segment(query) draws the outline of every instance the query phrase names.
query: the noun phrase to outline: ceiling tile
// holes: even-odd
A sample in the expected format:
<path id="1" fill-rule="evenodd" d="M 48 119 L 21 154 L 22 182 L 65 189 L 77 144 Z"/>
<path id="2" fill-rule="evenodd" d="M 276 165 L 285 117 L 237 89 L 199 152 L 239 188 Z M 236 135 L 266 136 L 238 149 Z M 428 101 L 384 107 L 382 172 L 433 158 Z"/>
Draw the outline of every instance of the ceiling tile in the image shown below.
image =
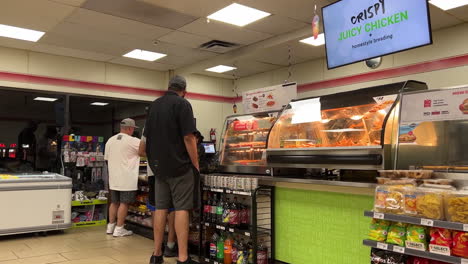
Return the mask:
<path id="1" fill-rule="evenodd" d="M 166 8 L 162 8 L 157 6 L 140 1 L 130 0 L 88 0 L 83 6 L 83 8 L 100 12 L 116 16 L 134 20 L 144 23 L 172 29 L 177 29 L 197 19 L 195 17 L 177 12 Z"/>
<path id="2" fill-rule="evenodd" d="M 7 47 L 19 49 L 29 49 L 33 47 L 36 43 L 34 42 L 27 41 L 14 39 L 10 38 L 0 37 L 0 46 L 5 47 Z"/>
<path id="3" fill-rule="evenodd" d="M 455 9 L 449 10 L 447 12 L 452 15 L 460 19 L 466 21 L 464 22 L 468 22 L 468 6 L 464 6 Z"/>
<path id="4" fill-rule="evenodd" d="M 181 31 L 185 32 L 199 35 L 212 38 L 213 39 L 231 42 L 241 44 L 251 44 L 268 38 L 273 35 L 254 31 L 244 28 L 220 22 L 216 21 L 210 21 L 208 24 L 206 18 L 201 18 L 179 29 Z"/>
<path id="5" fill-rule="evenodd" d="M 230 0 L 193 0 L 185 1 L 163 0 L 136 0 L 139 1 L 158 6 L 177 11 L 182 13 L 191 15 L 197 17 L 206 17 L 211 14 L 231 4 L 233 2 Z"/>
<path id="6" fill-rule="evenodd" d="M 268 33 L 275 35 L 279 35 L 308 26 L 310 26 L 309 24 L 295 20 L 290 18 L 284 17 L 277 15 L 273 15 L 253 23 L 244 27 L 246 28 L 260 32 Z"/>
<path id="7" fill-rule="evenodd" d="M 83 3 L 87 1 L 88 0 L 48 0 L 50 1 L 58 3 L 65 4 L 77 7 L 80 7 Z"/>
<path id="8" fill-rule="evenodd" d="M 4 24 L 42 31 L 49 31 L 57 24 L 74 11 L 76 7 L 60 4 L 46 0 L 1 0 L 0 17 L 0 24 Z"/>
<path id="9" fill-rule="evenodd" d="M 201 59 L 207 58 L 211 56 L 216 55 L 216 53 L 189 48 L 161 41 L 157 41 L 159 42 L 156 44 L 149 43 L 145 42 L 146 43 L 142 43 L 137 47 L 146 50 L 163 53 L 165 54 L 179 56 L 188 56 L 190 57 L 197 56 Z"/>
<path id="10" fill-rule="evenodd" d="M 107 61 L 115 57 L 114 55 L 110 55 L 101 53 L 92 52 L 81 50 L 56 46 L 42 43 L 38 43 L 30 50 L 40 52 L 57 55 L 73 57 L 84 59 L 99 61 Z"/>
<path id="11" fill-rule="evenodd" d="M 192 34 L 180 31 L 174 31 L 164 36 L 158 39 L 160 40 L 169 43 L 175 44 L 186 47 L 191 48 L 197 48 L 202 44 L 212 40 L 212 38 Z"/>
<path id="12" fill-rule="evenodd" d="M 238 77 L 245 77 L 256 74 L 260 73 L 274 70 L 283 67 L 281 66 L 275 65 L 267 63 L 264 63 L 253 60 L 244 59 L 230 64 L 236 66 L 238 70 L 235 70 L 235 75 Z M 224 75 L 234 75 L 233 71 L 229 72 Z"/>
<path id="13" fill-rule="evenodd" d="M 431 23 L 432 29 L 435 30 L 452 26 L 462 23 L 463 23 L 463 21 L 458 19 L 454 16 L 453 16 L 446 12 L 432 5 L 430 5 L 430 9 Z"/>
<path id="14" fill-rule="evenodd" d="M 164 28 L 139 22 L 93 11 L 80 8 L 65 20 L 67 21 L 76 24 L 84 25 L 94 29 L 102 30 L 108 32 L 112 32 L 136 37 L 144 39 L 154 40 L 172 31 L 171 29 Z"/>
<path id="15" fill-rule="evenodd" d="M 174 65 L 166 64 L 155 62 L 149 62 L 128 58 L 123 57 L 119 57 L 108 61 L 111 63 L 121 64 L 124 65 L 136 67 L 150 69 L 162 71 L 166 71 L 171 69 L 175 69 L 177 67 Z"/>
<path id="16" fill-rule="evenodd" d="M 259 51 L 247 57 L 253 59 L 260 62 L 271 64 L 278 66 L 285 66 L 289 65 L 289 53 L 287 44 L 283 44 L 281 45 Z M 291 64 L 295 64 L 307 61 L 310 58 L 305 58 L 298 56 L 298 53 L 295 48 L 291 45 Z M 323 57 L 325 55 L 323 54 L 317 56 Z M 272 54 L 276 54 L 273 57 Z"/>
<path id="17" fill-rule="evenodd" d="M 167 64 L 170 64 L 178 66 L 183 66 L 198 62 L 202 60 L 208 59 L 213 57 L 217 55 L 218 54 L 212 53 L 208 53 L 204 52 L 200 53 L 196 50 L 195 49 L 191 55 L 188 54 L 184 56 L 169 55 L 159 60 L 159 62 Z"/>

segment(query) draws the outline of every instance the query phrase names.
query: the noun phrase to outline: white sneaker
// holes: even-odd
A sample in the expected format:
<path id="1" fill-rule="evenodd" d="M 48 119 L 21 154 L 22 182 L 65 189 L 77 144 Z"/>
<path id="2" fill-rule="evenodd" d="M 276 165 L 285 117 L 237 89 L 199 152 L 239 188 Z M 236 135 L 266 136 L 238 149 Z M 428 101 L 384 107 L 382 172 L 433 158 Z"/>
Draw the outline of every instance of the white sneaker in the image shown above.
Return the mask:
<path id="1" fill-rule="evenodd" d="M 108 223 L 107 225 L 107 229 L 106 233 L 109 235 L 113 234 L 116 226 L 116 223 Z"/>
<path id="2" fill-rule="evenodd" d="M 113 234 L 114 237 L 120 237 L 129 236 L 133 235 L 133 232 L 129 230 L 126 230 L 123 226 L 121 227 L 117 226 L 114 231 Z"/>

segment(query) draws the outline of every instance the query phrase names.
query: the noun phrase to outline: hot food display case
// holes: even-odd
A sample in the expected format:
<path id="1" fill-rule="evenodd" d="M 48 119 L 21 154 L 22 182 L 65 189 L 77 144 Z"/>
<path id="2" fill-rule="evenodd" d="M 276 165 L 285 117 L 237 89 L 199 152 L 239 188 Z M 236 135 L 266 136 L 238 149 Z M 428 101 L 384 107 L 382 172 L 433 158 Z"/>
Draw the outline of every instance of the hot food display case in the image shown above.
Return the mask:
<path id="1" fill-rule="evenodd" d="M 220 164 L 219 168 L 219 172 L 230 173 L 269 174 L 266 161 L 266 147 L 268 135 L 280 112 L 275 112 L 268 112 L 245 115 L 240 115 L 230 116 L 226 119 L 222 135 L 220 156 L 219 160 Z"/>
<path id="2" fill-rule="evenodd" d="M 394 162 L 398 137 L 399 100 L 402 93 L 427 89 L 427 84 L 414 81 L 398 83 L 311 98 L 292 101 L 282 112 L 272 128 L 268 138 L 267 157 L 268 165 L 272 167 L 348 169 L 353 170 L 372 170 L 395 167 Z"/>

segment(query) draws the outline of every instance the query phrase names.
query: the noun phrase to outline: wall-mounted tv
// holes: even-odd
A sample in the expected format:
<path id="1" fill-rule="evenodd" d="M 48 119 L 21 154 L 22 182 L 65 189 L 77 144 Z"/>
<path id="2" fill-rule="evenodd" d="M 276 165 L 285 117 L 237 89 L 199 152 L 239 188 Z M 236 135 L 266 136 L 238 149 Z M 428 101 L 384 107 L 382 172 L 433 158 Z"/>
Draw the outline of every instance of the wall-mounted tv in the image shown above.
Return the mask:
<path id="1" fill-rule="evenodd" d="M 331 69 L 361 61 L 414 48 L 432 44 L 432 37 L 428 1 L 424 0 L 342 0 L 322 8 L 328 69 Z"/>

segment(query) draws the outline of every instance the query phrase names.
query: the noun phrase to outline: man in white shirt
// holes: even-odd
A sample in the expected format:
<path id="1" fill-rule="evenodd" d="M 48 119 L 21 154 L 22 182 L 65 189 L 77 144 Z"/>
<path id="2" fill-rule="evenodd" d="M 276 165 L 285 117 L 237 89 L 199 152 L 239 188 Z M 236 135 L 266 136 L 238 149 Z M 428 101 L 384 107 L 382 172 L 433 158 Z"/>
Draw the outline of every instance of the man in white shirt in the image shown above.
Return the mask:
<path id="1" fill-rule="evenodd" d="M 108 162 L 109 178 L 109 187 L 111 195 L 111 204 L 109 208 L 109 223 L 107 227 L 107 234 L 113 234 L 114 237 L 120 237 L 132 235 L 132 232 L 124 228 L 125 220 L 128 212 L 129 204 L 135 202 L 138 186 L 138 178 L 140 158 L 138 152 L 140 143 L 139 139 L 131 136 L 136 128 L 134 119 L 127 118 L 121 121 L 120 128 L 120 133 L 110 138 L 106 144 L 105 149 L 105 158 Z"/>

